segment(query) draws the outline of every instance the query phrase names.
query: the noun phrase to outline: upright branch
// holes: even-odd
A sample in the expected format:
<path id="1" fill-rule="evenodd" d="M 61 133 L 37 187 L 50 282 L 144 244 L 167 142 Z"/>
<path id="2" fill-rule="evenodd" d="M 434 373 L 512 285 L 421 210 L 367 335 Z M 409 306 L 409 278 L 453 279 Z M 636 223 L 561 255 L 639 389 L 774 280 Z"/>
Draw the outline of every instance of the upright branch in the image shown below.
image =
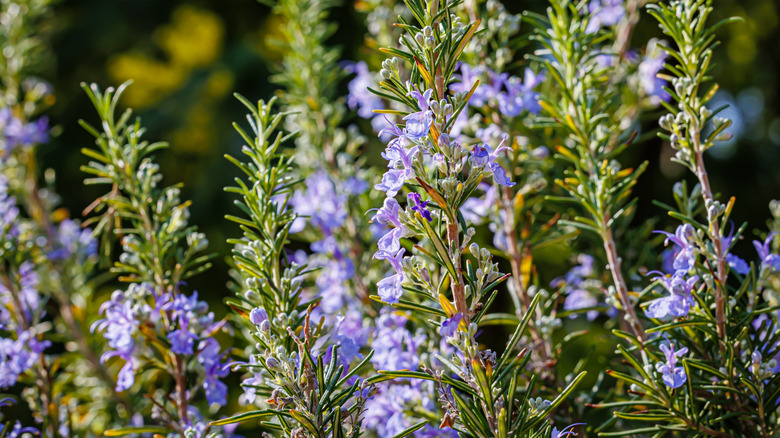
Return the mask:
<path id="1" fill-rule="evenodd" d="M 704 153 L 718 141 L 730 139 L 724 131 L 732 122 L 716 115 L 725 107 L 714 110 L 708 108 L 717 90 L 717 84 L 704 86 L 709 82 L 716 28 L 732 20 L 727 19 L 713 25 L 706 23 L 712 9 L 710 0 L 676 0 L 666 4 L 650 4 L 648 9 L 675 44 L 663 47 L 670 57 L 664 68 L 669 72 L 657 75 L 672 82 L 666 89 L 670 102 L 663 104 L 669 113 L 660 118 L 661 136 L 676 152 L 672 160 L 687 167 L 699 182 L 690 192 L 685 181 L 676 184 L 673 191 L 676 207 L 665 206 L 670 216 L 682 222 L 674 232 L 656 231 L 666 236 L 665 245 L 672 244 L 662 271 L 653 271 L 655 283 L 648 289 L 661 295 L 642 306 L 652 331 L 659 334 L 658 340 L 647 344 L 645 352 L 655 364 L 655 369 L 636 361 L 628 350 L 619 345 L 618 350 L 633 369 L 631 375 L 615 372 L 609 373 L 626 384 L 638 383 L 640 391 L 631 391 L 620 406 L 644 406 L 648 403 L 655 404 L 652 417 L 614 415 L 628 419 L 651 422 L 650 426 L 639 429 L 643 433 L 665 433 L 669 426 L 684 428 L 689 433 L 720 437 L 735 436 L 769 437 L 776 435 L 776 411 L 769 413 L 765 406 L 777 405 L 777 324 L 773 298 L 762 291 L 761 281 L 780 267 L 769 245 L 773 235 L 763 242 L 754 241 L 760 260 L 760 264 L 751 264 L 729 252 L 744 230 L 744 225 L 728 234 L 724 232 L 734 204 L 734 197 L 725 206 L 717 200 L 710 183 L 704 161 Z M 725 390 L 712 393 L 713 384 Z M 730 295 L 728 281 L 736 292 Z M 635 430 L 620 433 L 634 434 Z"/>
<path id="2" fill-rule="evenodd" d="M 365 400 L 375 391 L 372 383 L 355 377 L 371 359 L 371 352 L 354 367 L 350 367 L 352 360 L 361 356 L 356 349 L 341 348 L 333 341 L 339 337 L 324 326 L 324 317 L 318 322 L 312 318 L 321 297 L 304 303 L 302 279 L 311 269 L 288 259 L 286 250 L 287 240 L 294 223 L 300 219 L 288 205 L 297 180 L 294 176 L 293 156 L 284 156 L 281 146 L 295 135 L 279 131 L 280 124 L 289 114 L 273 112 L 274 100 L 253 104 L 242 97 L 236 96 L 250 112 L 247 118 L 252 129 L 249 133 L 237 124 L 233 125 L 247 144 L 242 149 L 245 161 L 227 156 L 244 174 L 235 180 L 236 186 L 225 189 L 240 196 L 236 203 L 244 213 L 243 217 L 227 216 L 241 227 L 244 236 L 227 241 L 233 245 L 233 259 L 240 272 L 241 282 L 237 301 L 231 304 L 248 328 L 250 344 L 257 347 L 250 350 L 249 361 L 238 365 L 248 372 L 242 384 L 247 402 L 253 403 L 258 395 L 268 396 L 265 409 L 239 414 L 210 424 L 217 426 L 258 418 L 274 419 L 273 425 L 287 436 L 323 437 L 332 436 L 359 436 L 362 426 Z M 330 348 L 321 348 L 330 339 Z"/>
<path id="3" fill-rule="evenodd" d="M 96 216 L 91 219 L 99 232 L 115 234 L 121 238 L 123 252 L 111 270 L 121 275 L 120 280 L 131 283 L 129 289 L 116 291 L 101 308 L 105 318 L 95 323 L 94 327 L 103 332 L 113 350 L 102 358 L 117 356 L 126 362 L 119 374 L 116 389 L 121 392 L 130 388 L 142 366 L 158 368 L 172 378 L 174 390 L 161 399 L 155 394 L 147 394 L 150 400 L 166 414 L 155 415 L 160 425 L 183 436 L 196 428 L 201 419 L 193 403 L 196 389 L 203 388 L 208 404 L 226 404 L 227 386 L 218 379 L 228 374 L 221 362 L 225 355 L 212 335 L 226 325 L 224 321 L 215 321 L 205 302 L 198 301 L 196 292 L 188 296 L 180 290 L 182 282 L 208 269 L 213 255 L 203 254 L 208 244 L 207 237 L 188 224 L 190 202 L 179 200 L 179 186 L 159 187 L 162 177 L 150 154 L 166 146 L 162 143 L 150 143 L 142 139 L 144 131 L 138 119 L 133 120 L 130 109 L 117 118 L 116 108 L 127 83 L 115 90 L 110 88 L 103 92 L 95 84 L 83 87 L 101 118 L 101 132 L 84 121 L 81 125 L 95 137 L 96 148 L 81 150 L 93 160 L 81 169 L 94 177 L 86 180 L 86 184 L 105 184 L 111 189 L 94 204 Z M 130 315 L 125 315 L 127 307 L 134 310 Z M 165 339 L 167 343 L 161 345 L 158 339 Z"/>
<path id="4" fill-rule="evenodd" d="M 704 160 L 704 153 L 717 142 L 730 139 L 730 134 L 724 132 L 731 124 L 730 120 L 720 117 L 706 105 L 719 89 L 716 83 L 705 89 L 706 83 L 712 80 L 709 76 L 711 66 L 714 30 L 733 19 L 727 19 L 709 27 L 704 24 L 712 10 L 710 1 L 698 0 L 676 1 L 670 6 L 649 5 L 649 11 L 659 22 L 661 29 L 674 40 L 676 47 L 664 47 L 675 62 L 666 66 L 672 75 L 672 87 L 668 90 L 676 102 L 677 106 L 665 105 L 670 113 L 661 118 L 659 126 L 670 134 L 663 136 L 677 152 L 673 160 L 690 169 L 698 179 L 706 217 L 707 235 L 713 251 L 702 251 L 708 255 L 715 298 L 715 317 L 721 352 L 724 353 L 727 342 L 728 298 L 727 282 L 728 278 L 727 259 L 728 247 L 732 239 L 723 234 L 733 203 L 733 198 L 726 206 L 717 200 L 712 190 Z"/>
<path id="5" fill-rule="evenodd" d="M 642 346 L 644 342 L 644 332 L 637 316 L 624 276 L 621 258 L 618 253 L 613 231 L 615 221 L 628 212 L 635 201 L 630 198 L 630 190 L 645 167 L 646 162 L 636 169 L 622 169 L 616 159 L 619 153 L 631 143 L 633 136 L 622 131 L 614 113 L 612 87 L 608 87 L 609 77 L 597 63 L 594 54 L 599 52 L 600 33 L 591 29 L 589 19 L 597 19 L 580 13 L 568 2 L 553 2 L 546 18 L 533 19 L 538 28 L 534 38 L 542 44 L 551 56 L 538 58 L 548 69 L 560 93 L 553 96 L 543 96 L 540 103 L 544 111 L 567 135 L 563 144 L 557 148 L 560 157 L 571 164 L 564 179 L 556 181 L 587 212 L 589 217 L 575 217 L 573 221 L 560 222 L 597 234 L 602 240 L 614 286 L 615 303 L 624 314 L 626 322 Z"/>
<path id="6" fill-rule="evenodd" d="M 378 283 L 378 298 L 390 305 L 420 313 L 420 318 L 441 317 L 439 334 L 456 351 L 438 356 L 444 369 L 423 368 L 423 372 L 383 371 L 383 376 L 434 379 L 442 396 L 439 401 L 445 415 L 441 425 L 476 436 L 521 437 L 542 433 L 538 425 L 568 394 L 585 374 L 580 372 L 553 402 L 539 403 L 530 415 L 518 414 L 525 406 L 514 405 L 515 393 L 523 384 L 529 393 L 534 381 L 521 382 L 520 374 L 530 359 L 527 349 L 515 350 L 535 314 L 540 298 L 539 294 L 529 303 L 502 355 L 482 349 L 475 339 L 480 324 L 496 296 L 497 287 L 510 276 L 500 272 L 491 252 L 473 241 L 476 232 L 464 218 L 463 205 L 484 178 L 490 177 L 497 186 L 510 187 L 516 185 L 503 165 L 511 147 L 503 142 L 496 145 L 464 145 L 453 127 L 478 87 L 478 80 L 462 92 L 449 94 L 454 72 L 464 48 L 480 29 L 480 20 L 463 25 L 452 11 L 459 2 L 410 0 L 407 4 L 415 23 L 401 22 L 403 49 L 382 49 L 399 59 L 385 59 L 378 95 L 399 103 L 403 110 L 379 110 L 385 113 L 403 116 L 402 124 L 391 123 L 385 131 L 389 138 L 383 157 L 389 161 L 388 169 L 375 188 L 386 193 L 386 199 L 373 218 L 380 223 L 392 227 L 378 242 L 375 258 L 389 261 L 392 273 Z M 406 256 L 401 239 L 414 239 L 412 256 Z M 406 190 L 406 209 L 395 197 Z M 453 390 L 450 396 L 446 385 L 468 390 L 468 394 Z M 402 69 L 400 59 L 407 62 L 411 72 Z"/>

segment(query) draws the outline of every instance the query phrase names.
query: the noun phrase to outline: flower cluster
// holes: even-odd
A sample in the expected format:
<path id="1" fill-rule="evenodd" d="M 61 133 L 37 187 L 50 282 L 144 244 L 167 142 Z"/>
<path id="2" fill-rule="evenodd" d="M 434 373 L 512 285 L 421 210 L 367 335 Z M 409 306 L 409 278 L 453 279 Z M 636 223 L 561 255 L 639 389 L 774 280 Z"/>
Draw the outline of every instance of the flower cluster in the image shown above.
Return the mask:
<path id="1" fill-rule="evenodd" d="M 578 311 L 582 309 L 587 309 L 586 315 L 588 320 L 592 321 L 598 316 L 599 311 L 595 309 L 600 303 L 599 299 L 602 294 L 601 290 L 603 286 L 596 276 L 596 272 L 594 269 L 594 258 L 587 254 L 579 254 L 577 258 L 578 265 L 571 268 L 563 277 L 559 277 L 553 280 L 550 285 L 552 287 L 561 287 L 566 296 L 563 305 L 563 309 L 567 311 Z M 614 307 L 611 307 L 608 313 L 610 316 L 614 316 Z M 571 318 L 575 317 L 577 313 L 572 313 Z"/>
<path id="2" fill-rule="evenodd" d="M 506 73 L 497 73 L 484 65 L 473 66 L 463 63 L 460 66 L 460 74 L 454 76 L 459 82 L 453 83 L 450 88 L 453 92 L 467 94 L 477 85 L 468 102 L 470 107 L 479 108 L 488 105 L 497 107 L 502 115 L 510 118 L 519 116 L 524 110 L 531 114 L 537 114 L 541 109 L 538 103 L 539 93 L 534 91 L 544 80 L 546 76 L 542 73 L 536 73 L 529 68 L 525 69 L 523 79 Z"/>
<path id="3" fill-rule="evenodd" d="M 378 393 L 366 403 L 366 427 L 382 437 L 395 436 L 413 425 L 406 412 L 409 406 L 417 406 L 424 411 L 433 412 L 437 410 L 435 394 L 431 382 L 414 380 L 410 381 L 393 381 L 380 384 L 377 389 Z M 407 329 L 408 319 L 406 315 L 391 313 L 386 308 L 376 321 L 376 329 L 370 345 L 374 352 L 371 361 L 378 370 L 400 371 L 417 369 L 424 363 L 421 353 L 428 344 L 427 336 L 423 333 L 412 333 Z M 427 424 L 418 434 L 427 437 L 454 437 L 458 435 L 450 428 L 436 428 Z"/>
<path id="4" fill-rule="evenodd" d="M 14 115 L 10 107 L 5 107 L 0 110 L 0 132 L 2 132 L 2 139 L 0 139 L 0 158 L 4 157 L 13 149 L 18 147 L 31 146 L 48 142 L 49 135 L 48 118 L 44 116 L 35 121 L 26 123 L 20 118 Z"/>
<path id="5" fill-rule="evenodd" d="M 694 287 L 699 279 L 698 275 L 693 274 L 696 261 L 697 248 L 695 231 L 690 224 L 681 224 L 674 234 L 661 231 L 657 231 L 666 235 L 665 246 L 671 241 L 675 246 L 672 252 L 672 272 L 668 274 L 659 273 L 658 278 L 670 295 L 652 301 L 644 311 L 648 317 L 660 319 L 671 317 L 686 317 L 691 307 L 696 304 L 691 294 Z"/>
<path id="6" fill-rule="evenodd" d="M 364 119 L 370 119 L 373 128 L 375 132 L 379 132 L 383 129 L 385 122 L 383 116 L 374 112 L 374 110 L 381 110 L 385 108 L 382 99 L 368 89 L 371 88 L 376 88 L 376 81 L 374 75 L 370 72 L 367 65 L 363 60 L 359 62 L 347 64 L 346 69 L 349 73 L 354 73 L 355 77 L 350 82 L 348 86 L 349 92 L 347 99 L 347 104 L 351 110 L 357 110 L 357 115 Z"/>
<path id="7" fill-rule="evenodd" d="M 625 14 L 625 8 L 623 0 L 591 0 L 588 4 L 587 10 L 590 15 L 586 31 L 588 33 L 594 33 L 603 27 L 611 27 L 618 24 Z"/>
<path id="8" fill-rule="evenodd" d="M 132 387 L 137 372 L 149 359 L 153 352 L 147 347 L 152 335 L 158 333 L 170 342 L 170 352 L 190 358 L 195 368 L 204 375 L 202 386 L 209 404 L 226 404 L 227 386 L 219 379 L 227 375 L 223 353 L 212 335 L 224 325 L 223 321 L 214 321 L 214 314 L 209 312 L 207 303 L 197 300 L 197 291 L 190 298 L 180 293 L 173 297 L 171 293 L 158 294 L 153 285 L 145 283 L 131 285 L 126 291 L 120 290 L 114 292 L 110 300 L 100 307 L 104 318 L 94 323 L 93 329 L 102 332 L 112 350 L 103 354 L 102 360 L 118 357 L 126 362 L 119 372 L 116 387 L 117 391 L 124 391 Z"/>
<path id="9" fill-rule="evenodd" d="M 32 262 L 26 260 L 18 268 L 16 273 L 0 281 L 0 377 L 0 389 L 7 389 L 15 385 L 22 374 L 33 367 L 38 361 L 44 350 L 52 344 L 48 341 L 40 340 L 36 326 L 39 321 L 41 314 L 39 287 L 39 277 Z"/>

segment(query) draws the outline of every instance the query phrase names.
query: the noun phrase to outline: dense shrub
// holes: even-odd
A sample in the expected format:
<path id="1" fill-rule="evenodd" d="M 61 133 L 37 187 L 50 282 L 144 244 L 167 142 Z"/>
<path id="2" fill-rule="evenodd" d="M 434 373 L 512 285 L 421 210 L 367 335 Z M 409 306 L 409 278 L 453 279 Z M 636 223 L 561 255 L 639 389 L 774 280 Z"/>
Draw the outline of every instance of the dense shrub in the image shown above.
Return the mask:
<path id="1" fill-rule="evenodd" d="M 775 436 L 780 428 L 778 294 L 780 206 L 770 205 L 775 220 L 753 241 L 748 227 L 731 220 L 736 198 L 716 193 L 707 170 L 708 150 L 732 136 L 711 72 L 716 29 L 734 20 L 712 21 L 712 1 L 686 0 L 646 4 L 632 0 L 552 1 L 545 14 L 511 14 L 497 1 L 408 0 L 404 5 L 375 1 L 360 3 L 374 50 L 359 62 L 346 62 L 329 40 L 337 28 L 329 21 L 330 1 L 280 0 L 272 5 L 282 24 L 273 45 L 282 56 L 272 80 L 279 86 L 278 97 L 258 101 L 235 95 L 248 116 L 234 127 L 244 142 L 240 156 L 226 155 L 238 175 L 225 192 L 236 208 L 212 213 L 225 216 L 231 281 L 220 294 L 229 316 L 203 300 L 202 279 L 219 267 L 206 235 L 189 222 L 192 203 L 182 199 L 180 184 L 167 185 L 156 155 L 167 144 L 148 140 L 142 121 L 119 104 L 128 82 L 114 89 L 82 85 L 98 116 L 85 114 L 82 126 L 96 141 L 83 149 L 85 182 L 105 193 L 84 209 L 84 221 L 70 219 L 54 189 L 54 172 L 39 168 L 37 154 L 53 132 L 44 113 L 54 98 L 51 86 L 34 76 L 47 51 L 39 29 L 50 10 L 46 1 L 4 2 L 0 28 L 3 50 L 0 164 L 0 389 L 11 392 L 0 404 L 10 410 L 2 436 L 232 436 L 238 433 L 303 437 L 382 436 L 562 437 L 579 434 L 606 436 Z M 673 230 L 654 230 L 656 222 L 632 220 L 641 201 L 631 193 L 649 163 L 626 167 L 623 152 L 657 135 L 673 149 L 672 161 L 689 169 L 691 175 L 673 187 L 674 206 L 656 202 L 676 223 Z M 641 15 L 656 21 L 665 39 L 638 42 L 631 35 Z M 204 58 L 176 52 L 169 32 L 159 40 L 176 58 L 174 73 L 202 65 Z M 212 57 L 222 30 L 209 19 L 200 32 Z M 757 254 L 744 260 L 733 251 L 740 240 L 752 240 Z M 159 96 L 140 93 L 132 99 L 149 103 Z M 586 353 L 589 333 L 601 344 Z M 552 274 L 555 265 L 571 265 L 563 275 Z M 197 12 L 187 11 L 179 19 L 197 21 Z"/>

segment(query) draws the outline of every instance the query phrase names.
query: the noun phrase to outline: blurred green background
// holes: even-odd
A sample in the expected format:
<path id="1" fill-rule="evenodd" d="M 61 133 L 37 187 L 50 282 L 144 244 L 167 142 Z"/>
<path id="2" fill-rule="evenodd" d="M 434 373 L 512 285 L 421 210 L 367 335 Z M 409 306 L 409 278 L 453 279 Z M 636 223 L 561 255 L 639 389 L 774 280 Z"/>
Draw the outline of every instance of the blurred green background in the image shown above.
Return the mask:
<path id="1" fill-rule="evenodd" d="M 169 141 L 170 149 L 158 155 L 168 183 L 184 182 L 183 198 L 193 200 L 192 221 L 208 235 L 213 249 L 221 254 L 214 268 L 189 284 L 214 304 L 228 295 L 225 239 L 238 231 L 222 217 L 231 209 L 232 198 L 221 191 L 237 172 L 221 155 L 238 151 L 242 143 L 230 124 L 243 118 L 242 106 L 231 96 L 234 91 L 253 99 L 267 99 L 276 92 L 269 80 L 281 55 L 268 41 L 284 23 L 264 5 L 251 0 L 178 1 L 126 0 L 70 0 L 57 3 L 47 29 L 52 48 L 51 63 L 42 76 L 54 85 L 57 101 L 49 113 L 58 135 L 40 151 L 43 164 L 57 171 L 57 189 L 74 218 L 101 193 L 82 184 L 84 175 L 77 168 L 87 160 L 78 150 L 91 144 L 91 137 L 76 123 L 81 117 L 93 123 L 97 118 L 79 85 L 81 81 L 96 82 L 105 87 L 131 79 L 136 82 L 125 95 L 124 104 L 134 107 L 148 128 L 147 139 Z M 735 222 L 749 221 L 748 238 L 769 219 L 768 201 L 780 196 L 780 80 L 777 73 L 780 54 L 778 23 L 780 6 L 771 0 L 740 1 L 717 1 L 714 20 L 733 15 L 744 17 L 744 21 L 719 30 L 722 45 L 716 50 L 717 64 L 713 72 L 722 88 L 716 99 L 733 105 L 726 115 L 734 119 L 734 140 L 709 154 L 708 162 L 713 188 L 725 197 L 736 196 Z M 634 192 L 640 199 L 636 224 L 665 213 L 651 202 L 652 198 L 670 203 L 672 183 L 689 176 L 683 167 L 669 162 L 671 149 L 656 138 L 630 147 L 624 158 L 627 166 L 647 159 L 651 164 Z M 342 47 L 344 60 L 357 60 L 369 52 L 363 47 L 364 15 L 355 9 L 355 3 L 347 2 L 331 11 L 331 18 L 340 25 L 331 42 Z M 643 48 L 648 38 L 661 36 L 650 16 L 644 14 L 634 36 L 635 46 Z M 506 1 L 507 8 L 517 13 L 525 9 L 543 12 L 545 1 Z M 748 241 L 739 244 L 735 252 L 749 258 L 755 257 Z M 654 129 L 656 115 L 643 122 L 644 129 Z M 546 281 L 562 273 L 558 272 L 540 273 Z M 372 151 L 377 154 L 384 147 L 374 139 Z M 366 132 L 370 129 L 365 121 L 353 118 Z M 224 308 L 216 306 L 216 314 L 224 314 Z"/>
<path id="2" fill-rule="evenodd" d="M 221 190 L 236 176 L 235 167 L 222 157 L 226 153 L 237 154 L 242 142 L 230 123 L 244 121 L 244 107 L 232 96 L 235 91 L 253 100 L 270 98 L 276 91 L 269 79 L 282 55 L 266 38 L 277 33 L 282 22 L 267 6 L 251 0 L 225 0 L 206 2 L 187 2 L 78 0 L 56 3 L 47 31 L 52 50 L 52 61 L 42 77 L 53 84 L 57 101 L 48 114 L 57 134 L 41 151 L 41 162 L 57 172 L 56 186 L 72 216 L 76 216 L 102 192 L 82 184 L 84 174 L 77 169 L 88 160 L 79 151 L 93 141 L 78 124 L 79 118 L 94 123 L 97 117 L 79 82 L 97 82 L 101 87 L 114 86 L 131 79 L 135 82 L 124 95 L 123 104 L 133 108 L 147 128 L 146 140 L 163 140 L 170 144 L 169 149 L 157 154 L 167 185 L 184 181 L 183 198 L 193 200 L 191 223 L 197 224 L 208 236 L 212 249 L 221 255 L 214 268 L 190 285 L 213 303 L 226 295 L 227 267 L 223 258 L 230 253 L 224 239 L 237 234 L 223 215 L 232 208 L 232 199 Z M 350 54 L 359 47 L 361 19 L 350 3 L 331 12 L 343 25 L 332 40 Z M 221 315 L 224 311 L 219 305 L 214 311 Z"/>

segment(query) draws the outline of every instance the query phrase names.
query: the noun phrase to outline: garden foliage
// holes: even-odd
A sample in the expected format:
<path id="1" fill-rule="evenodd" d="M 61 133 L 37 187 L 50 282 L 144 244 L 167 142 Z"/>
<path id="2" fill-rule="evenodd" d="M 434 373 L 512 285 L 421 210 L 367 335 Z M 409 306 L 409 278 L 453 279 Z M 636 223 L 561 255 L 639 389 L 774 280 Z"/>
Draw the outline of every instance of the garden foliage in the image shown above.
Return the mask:
<path id="1" fill-rule="evenodd" d="M 713 23 L 711 1 L 552 0 L 545 13 L 510 14 L 497 0 L 369 0 L 358 5 L 368 24 L 366 56 L 357 62 L 343 60 L 339 49 L 331 45 L 333 1 L 277 0 L 272 8 L 284 24 L 272 44 L 284 54 L 273 78 L 279 95 L 259 101 L 236 95 L 248 116 L 234 127 L 244 144 L 239 154 L 225 155 L 238 175 L 225 192 L 236 208 L 222 213 L 232 251 L 226 258 L 233 281 L 220 293 L 225 310 L 211 311 L 197 280 L 215 268 L 207 237 L 190 220 L 191 201 L 181 199 L 181 185 L 166 183 L 156 155 L 167 145 L 147 139 L 142 121 L 120 103 L 128 82 L 114 89 L 82 85 L 97 114 L 84 114 L 82 125 L 96 140 L 83 148 L 85 183 L 104 190 L 78 221 L 60 207 L 53 172 L 38 167 L 35 154 L 53 132 L 44 113 L 55 91 L 35 75 L 46 47 L 38 31 L 51 8 L 46 1 L 3 2 L 0 29 L 3 49 L 0 136 L 0 390 L 10 392 L 0 405 L 25 404 L 30 421 L 7 417 L 0 436 L 160 436 L 419 437 L 718 436 L 772 437 L 780 433 L 778 242 L 780 205 L 770 205 L 775 219 L 764 232 L 730 219 L 737 200 L 712 188 L 707 171 L 708 149 L 729 138 L 730 122 L 712 102 L 719 86 L 711 73 L 716 29 L 732 20 Z M 654 203 L 678 223 L 666 231 L 633 219 L 640 200 L 631 193 L 648 163 L 627 167 L 621 154 L 657 134 L 675 151 L 672 159 L 692 173 L 674 187 L 674 205 Z M 607 347 L 575 358 L 569 353 L 587 334 L 570 323 L 577 318 L 601 330 Z M 664 38 L 638 42 L 632 36 L 639 19 L 656 21 Z M 558 278 L 540 271 L 540 257 L 571 268 Z M 733 252 L 740 240 L 753 241 L 756 253 L 747 261 Z"/>

